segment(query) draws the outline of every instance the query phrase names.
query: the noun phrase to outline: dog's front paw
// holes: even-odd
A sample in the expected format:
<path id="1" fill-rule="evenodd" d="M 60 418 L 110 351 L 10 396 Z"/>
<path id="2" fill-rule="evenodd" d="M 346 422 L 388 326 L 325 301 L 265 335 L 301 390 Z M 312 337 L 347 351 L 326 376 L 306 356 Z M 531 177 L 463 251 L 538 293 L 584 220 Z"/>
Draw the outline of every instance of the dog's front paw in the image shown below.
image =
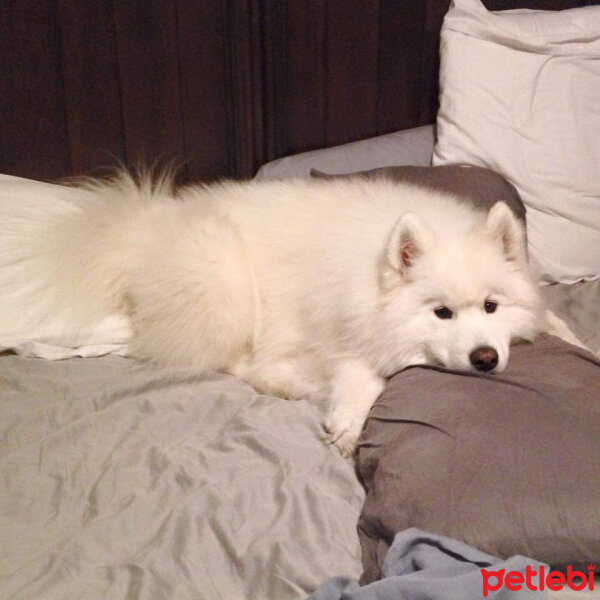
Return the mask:
<path id="1" fill-rule="evenodd" d="M 357 419 L 356 416 L 338 409 L 329 414 L 325 420 L 324 425 L 325 432 L 323 438 L 328 443 L 335 445 L 338 449 L 341 455 L 346 458 L 353 456 L 356 450 L 359 437 L 362 429 L 363 419 Z"/>

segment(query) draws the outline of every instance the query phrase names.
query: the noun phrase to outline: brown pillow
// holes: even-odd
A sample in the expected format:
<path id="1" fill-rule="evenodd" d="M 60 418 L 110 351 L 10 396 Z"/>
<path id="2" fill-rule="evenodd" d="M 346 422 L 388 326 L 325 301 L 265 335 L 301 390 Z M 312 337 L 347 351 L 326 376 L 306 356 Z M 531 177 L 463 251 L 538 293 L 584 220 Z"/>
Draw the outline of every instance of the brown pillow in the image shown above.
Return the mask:
<path id="1" fill-rule="evenodd" d="M 517 216 L 524 221 L 525 217 L 525 208 L 515 188 L 500 175 L 491 170 L 480 167 L 465 165 L 446 165 L 434 167 L 406 166 L 394 166 L 359 172 L 339 175 L 327 174 L 315 169 L 311 169 L 310 173 L 312 177 L 330 179 L 354 177 L 358 176 L 370 179 L 386 178 L 391 180 L 417 184 L 448 192 L 469 199 L 478 207 L 489 210 L 494 203 L 499 200 L 505 201 Z"/>
<path id="2" fill-rule="evenodd" d="M 515 344 L 507 370 L 492 376 L 460 373 L 432 367 L 411 367 L 395 375 L 373 407 L 359 443 L 358 468 L 368 493 L 359 524 L 364 566 L 363 584 L 379 578 L 382 563 L 395 533 L 412 526 L 457 539 L 503 559 L 519 553 L 559 568 L 600 563 L 600 362 L 591 355 L 552 336 L 544 335 L 534 344 Z"/>

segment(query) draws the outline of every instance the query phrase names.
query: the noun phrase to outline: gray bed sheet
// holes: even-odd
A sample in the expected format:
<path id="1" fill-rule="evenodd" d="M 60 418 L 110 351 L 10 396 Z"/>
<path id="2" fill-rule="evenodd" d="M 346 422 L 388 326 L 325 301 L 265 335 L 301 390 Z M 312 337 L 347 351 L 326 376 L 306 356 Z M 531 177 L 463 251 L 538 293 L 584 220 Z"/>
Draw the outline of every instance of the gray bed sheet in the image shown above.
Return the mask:
<path id="1" fill-rule="evenodd" d="M 228 375 L 143 368 L 131 360 L 113 356 L 52 362 L 7 355 L 0 357 L 0 598 L 84 599 L 287 599 L 304 597 L 327 578 L 338 573 L 359 577 L 361 567 L 356 525 L 364 496 L 351 464 L 320 440 L 319 410 L 312 405 L 259 395 L 243 382 Z"/>

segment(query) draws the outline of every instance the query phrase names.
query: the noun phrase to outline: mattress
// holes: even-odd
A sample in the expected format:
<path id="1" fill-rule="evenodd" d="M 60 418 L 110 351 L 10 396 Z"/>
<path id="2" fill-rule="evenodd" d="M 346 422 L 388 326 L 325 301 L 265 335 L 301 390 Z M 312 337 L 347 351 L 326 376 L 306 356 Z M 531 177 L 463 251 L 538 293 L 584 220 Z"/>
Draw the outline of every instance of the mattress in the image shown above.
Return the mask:
<path id="1" fill-rule="evenodd" d="M 356 526 L 365 496 L 352 464 L 321 440 L 321 408 L 303 401 L 293 402 L 259 394 L 242 381 L 228 375 L 144 367 L 127 358 L 113 354 L 88 358 L 58 351 L 52 361 L 31 356 L 37 353 L 21 343 L 18 356 L 9 348 L 0 354 L 0 598 L 87 599 L 257 599 L 290 600 L 305 597 L 327 578 L 342 574 L 357 579 L 363 570 Z M 340 172 L 375 167 L 410 162 L 410 148 L 420 147 L 412 164 L 421 164 L 434 141 L 431 128 L 421 128 L 405 136 L 385 137 L 380 155 L 372 152 L 380 140 L 285 159 L 262 169 L 259 177 L 307 176 L 311 167 Z M 600 283 L 548 287 L 542 293 L 582 340 L 600 351 Z"/>

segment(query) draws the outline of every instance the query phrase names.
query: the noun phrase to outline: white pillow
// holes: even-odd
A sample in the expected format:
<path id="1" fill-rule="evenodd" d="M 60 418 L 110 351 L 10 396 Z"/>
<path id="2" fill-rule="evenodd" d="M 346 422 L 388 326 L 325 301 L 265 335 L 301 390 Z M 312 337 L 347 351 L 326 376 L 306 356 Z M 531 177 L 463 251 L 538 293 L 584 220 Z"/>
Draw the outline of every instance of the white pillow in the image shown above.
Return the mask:
<path id="1" fill-rule="evenodd" d="M 437 121 L 438 138 L 433 157 L 433 165 L 461 162 L 488 167 L 504 175 L 518 190 L 527 208 L 529 251 L 532 264 L 542 281 L 570 283 L 583 279 L 590 280 L 600 277 L 600 6 L 571 9 L 557 12 L 518 10 L 495 13 L 487 11 L 479 0 L 455 0 L 444 20 L 441 37 L 440 106 Z"/>

